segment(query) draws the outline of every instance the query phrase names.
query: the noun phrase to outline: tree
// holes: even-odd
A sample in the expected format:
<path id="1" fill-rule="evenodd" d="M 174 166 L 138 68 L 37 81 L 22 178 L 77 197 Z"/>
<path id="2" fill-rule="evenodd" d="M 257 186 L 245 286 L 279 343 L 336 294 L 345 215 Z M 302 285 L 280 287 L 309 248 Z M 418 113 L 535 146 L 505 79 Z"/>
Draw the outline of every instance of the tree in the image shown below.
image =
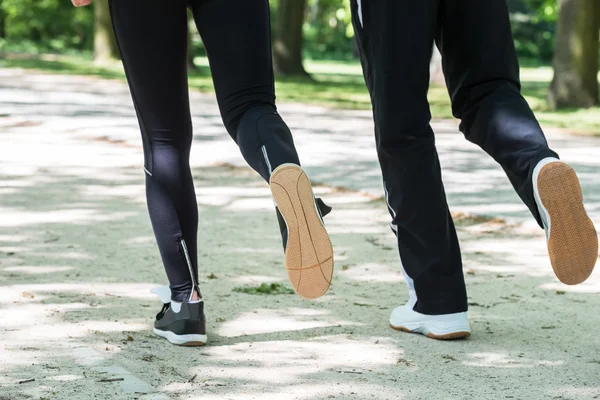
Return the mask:
<path id="1" fill-rule="evenodd" d="M 548 102 L 551 108 L 558 109 L 571 107 L 588 108 L 598 104 L 598 81 L 597 77 L 599 64 L 598 59 L 600 20 L 600 3 L 596 0 L 559 0 L 558 24 L 553 65 L 554 69 L 554 76 L 548 96 Z"/>
<path id="2" fill-rule="evenodd" d="M 445 78 L 443 70 L 442 61 L 442 56 L 437 46 L 433 46 L 433 50 L 431 59 L 430 64 L 430 78 L 431 82 L 437 85 L 444 86 L 446 85 Z"/>
<path id="3" fill-rule="evenodd" d="M 275 28 L 275 38 L 273 47 L 274 67 L 276 73 L 282 75 L 308 75 L 305 70 L 302 63 L 303 35 L 303 26 L 307 0 L 279 0 L 279 4 Z"/>
<path id="4" fill-rule="evenodd" d="M 188 11 L 187 38 L 188 43 L 187 58 L 188 70 L 196 70 L 197 68 L 194 62 L 195 55 L 194 52 L 194 34 L 196 30 L 194 19 L 192 13 Z"/>
<path id="5" fill-rule="evenodd" d="M 108 61 L 114 59 L 119 59 L 119 51 L 114 33 L 108 4 L 108 0 L 96 0 L 94 3 L 94 57 L 95 61 L 102 62 Z"/>
<path id="6" fill-rule="evenodd" d="M 2 0 L 0 0 L 0 38 L 5 38 L 6 36 L 6 14 L 2 6 Z"/>
<path id="7" fill-rule="evenodd" d="M 13 0 L 0 0 L 0 37 L 4 39 L 0 45 L 5 50 L 14 46 L 19 49 L 30 49 L 36 52 L 63 52 L 67 50 L 88 50 L 92 48 L 93 42 L 93 7 L 73 7 L 70 1 L 56 0 L 31 1 Z"/>

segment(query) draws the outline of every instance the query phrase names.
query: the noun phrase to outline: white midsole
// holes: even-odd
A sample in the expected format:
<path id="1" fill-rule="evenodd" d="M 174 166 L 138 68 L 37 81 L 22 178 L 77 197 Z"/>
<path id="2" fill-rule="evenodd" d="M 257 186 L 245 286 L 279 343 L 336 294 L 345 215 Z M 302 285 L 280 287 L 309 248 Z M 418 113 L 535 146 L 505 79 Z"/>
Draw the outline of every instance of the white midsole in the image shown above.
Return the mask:
<path id="1" fill-rule="evenodd" d="M 389 322 L 392 327 L 398 329 L 402 328 L 412 332 L 425 334 L 444 335 L 465 332 L 471 332 L 471 330 L 467 312 L 439 315 L 438 316 L 424 315 L 417 313 L 405 305 L 406 306 L 395 309 L 390 317 Z"/>
<path id="2" fill-rule="evenodd" d="M 434 323 L 413 323 L 399 324 L 397 325 L 390 321 L 390 325 L 394 328 L 398 329 L 403 328 L 412 332 L 424 334 L 424 335 L 431 334 L 439 336 L 451 334 L 456 333 L 468 332 L 469 334 L 471 331 L 470 326 L 471 325 L 467 324 L 438 325 Z"/>
<path id="3" fill-rule="evenodd" d="M 541 171 L 544 166 L 553 162 L 562 162 L 558 159 L 553 157 L 547 157 L 549 158 L 542 159 L 536 166 L 533 173 L 532 180 L 533 184 L 534 198 L 536 202 L 545 228 L 547 241 L 549 240 L 551 228 L 550 216 L 540 197 L 538 185 L 538 178 Z"/>
<path id="4" fill-rule="evenodd" d="M 207 342 L 207 335 L 195 334 L 182 335 L 178 335 L 170 331 L 165 331 L 154 328 L 153 331 L 158 336 L 165 338 L 171 343 L 179 345 L 183 345 L 192 342 L 198 343 L 199 342 L 206 344 Z"/>

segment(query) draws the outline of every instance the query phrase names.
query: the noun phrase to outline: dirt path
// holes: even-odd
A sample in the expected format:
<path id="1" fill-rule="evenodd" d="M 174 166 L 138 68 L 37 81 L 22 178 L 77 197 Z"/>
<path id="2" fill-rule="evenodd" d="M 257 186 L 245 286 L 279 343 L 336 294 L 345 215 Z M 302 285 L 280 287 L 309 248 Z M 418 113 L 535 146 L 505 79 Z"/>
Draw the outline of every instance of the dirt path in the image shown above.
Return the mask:
<path id="1" fill-rule="evenodd" d="M 304 301 L 294 295 L 252 295 L 234 290 L 266 283 L 287 283 L 276 222 L 267 186 L 247 169 L 214 162 L 232 162 L 226 151 L 228 139 L 218 124 L 217 115 L 202 117 L 202 124 L 213 119 L 213 140 L 199 134 L 197 141 L 223 145 L 220 159 L 199 163 L 196 155 L 194 172 L 200 209 L 201 284 L 207 305 L 210 345 L 200 349 L 176 348 L 151 335 L 152 318 L 161 306 L 148 290 L 166 282 L 145 210 L 141 153 L 134 140 L 135 126 L 127 107 L 121 84 L 96 84 L 97 96 L 81 91 L 77 78 L 70 93 L 61 78 L 25 78 L 40 94 L 39 100 L 17 95 L 22 88 L 3 80 L 0 95 L 0 120 L 0 393 L 0 399 L 450 399 L 600 399 L 600 312 L 600 277 L 597 271 L 585 285 L 565 288 L 552 276 L 541 231 L 501 222 L 458 218 L 470 297 L 473 337 L 466 341 L 446 343 L 396 332 L 386 326 L 390 310 L 407 299 L 384 203 L 352 191 L 339 192 L 323 185 L 316 189 L 336 209 L 326 220 L 336 251 L 337 267 L 331 292 L 319 301 Z M 328 181 L 326 167 L 336 161 L 317 157 L 320 147 L 308 161 L 320 181 L 335 185 L 340 181 L 333 172 Z M 115 110 L 114 120 L 95 114 L 96 109 Z M 367 183 L 374 179 L 368 167 L 356 175 Z M 37 106 L 40 111 L 30 117 L 18 110 Z M 45 95 L 40 86 L 51 84 L 56 79 L 62 90 L 49 87 Z M 216 112 L 209 99 L 201 98 L 206 110 Z M 356 137 L 357 147 L 363 146 L 361 137 Z"/>

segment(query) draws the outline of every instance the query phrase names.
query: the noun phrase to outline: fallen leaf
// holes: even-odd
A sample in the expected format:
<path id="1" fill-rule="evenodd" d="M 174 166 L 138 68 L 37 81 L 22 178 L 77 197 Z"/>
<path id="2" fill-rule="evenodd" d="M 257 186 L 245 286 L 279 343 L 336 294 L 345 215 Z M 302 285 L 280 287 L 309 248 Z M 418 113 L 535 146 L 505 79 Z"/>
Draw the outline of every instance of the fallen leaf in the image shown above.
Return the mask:
<path id="1" fill-rule="evenodd" d="M 412 360 L 408 360 L 401 358 L 397 360 L 397 364 L 403 364 L 407 366 L 416 366 L 416 365 Z"/>
<path id="2" fill-rule="evenodd" d="M 442 355 L 442 358 L 447 360 L 454 361 L 459 361 L 456 358 L 450 355 Z"/>

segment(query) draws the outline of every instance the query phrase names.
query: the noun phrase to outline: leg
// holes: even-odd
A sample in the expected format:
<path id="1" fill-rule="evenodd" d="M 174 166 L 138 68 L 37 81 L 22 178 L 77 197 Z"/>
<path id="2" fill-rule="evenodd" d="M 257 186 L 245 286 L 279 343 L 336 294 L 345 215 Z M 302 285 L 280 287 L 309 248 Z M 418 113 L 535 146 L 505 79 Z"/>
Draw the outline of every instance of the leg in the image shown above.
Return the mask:
<path id="1" fill-rule="evenodd" d="M 532 111 L 520 93 L 519 66 L 513 42 L 506 0 L 490 0 L 483 2 L 476 0 L 443 0 L 437 42 L 443 57 L 443 66 L 452 102 L 454 115 L 462 120 L 460 128 L 468 140 L 478 145 L 495 159 L 502 166 L 519 195 L 541 225 L 539 212 L 533 196 L 532 173 L 538 162 L 546 157 L 559 157 L 549 147 L 542 131 Z"/>
<path id="2" fill-rule="evenodd" d="M 532 111 L 520 93 L 519 67 L 511 34 L 508 9 L 505 0 L 443 0 L 438 40 L 455 116 L 462 119 L 461 129 L 469 140 L 479 145 L 503 167 L 513 185 L 540 225 L 546 229 L 550 258 L 554 271 L 559 279 L 566 284 L 575 284 L 583 282 L 590 276 L 598 257 L 598 239 L 596 231 L 583 206 L 581 190 L 577 176 L 571 167 L 558 161 L 557 154 L 550 150 L 543 133 Z"/>
<path id="3" fill-rule="evenodd" d="M 328 290 L 333 273 L 333 249 L 321 218 L 328 210 L 321 201 L 314 199 L 309 180 L 301 168 L 290 130 L 276 111 L 271 50 L 269 5 L 268 0 L 191 0 L 192 9 L 209 58 L 220 110 L 227 130 L 239 146 L 242 154 L 250 166 L 260 174 L 270 185 L 277 207 L 277 212 L 286 255 L 286 267 L 291 283 L 299 294 L 306 298 L 318 298 Z"/>
<path id="4" fill-rule="evenodd" d="M 181 0 L 171 0 L 167 6 L 160 0 L 111 0 L 111 14 L 141 129 L 145 155 L 146 189 L 149 212 L 161 255 L 170 283 L 173 301 L 190 300 L 196 285 L 197 269 L 197 230 L 198 220 L 197 207 L 189 161 L 192 133 L 187 84 L 186 55 L 187 22 L 185 1 Z"/>
<path id="5" fill-rule="evenodd" d="M 192 0 L 192 9 L 208 55 L 219 105 L 226 128 L 239 147 L 248 164 L 254 169 L 268 182 L 271 174 L 279 165 L 287 163 L 300 164 L 289 128 L 276 111 L 272 63 L 269 20 L 269 6 L 267 0 L 210 0 L 206 1 Z"/>
<path id="6" fill-rule="evenodd" d="M 467 299 L 457 235 L 449 212 L 441 177 L 441 172 L 432 129 L 429 124 L 431 118 L 427 98 L 429 79 L 429 64 L 437 23 L 437 0 L 406 1 L 383 0 L 375 4 L 367 1 L 353 2 L 353 20 L 358 37 L 365 78 L 372 98 L 377 149 L 382 171 L 389 208 L 393 218 L 392 225 L 397 235 L 401 259 L 409 280 L 413 280 L 417 299 L 414 310 L 423 314 L 449 314 L 467 311 Z"/>

